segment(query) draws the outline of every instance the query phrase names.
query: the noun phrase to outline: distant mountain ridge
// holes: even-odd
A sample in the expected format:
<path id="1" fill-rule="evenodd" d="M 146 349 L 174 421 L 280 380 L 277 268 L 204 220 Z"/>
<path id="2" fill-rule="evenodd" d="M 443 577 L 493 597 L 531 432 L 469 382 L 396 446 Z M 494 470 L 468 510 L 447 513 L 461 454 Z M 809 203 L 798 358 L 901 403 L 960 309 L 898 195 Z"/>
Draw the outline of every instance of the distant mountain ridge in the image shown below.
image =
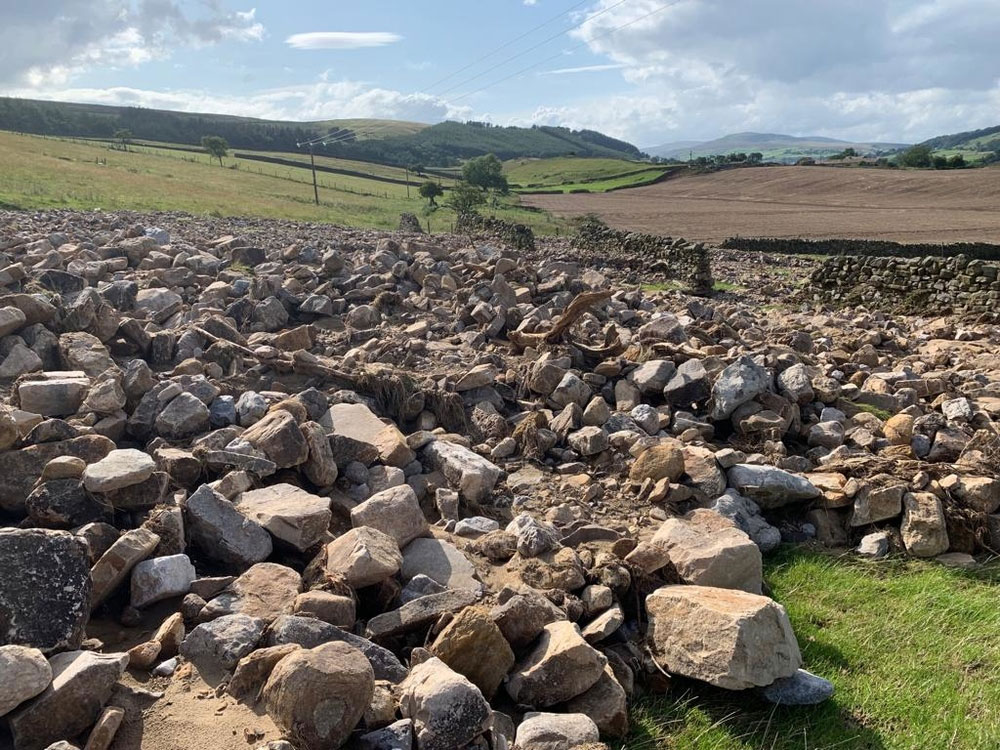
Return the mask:
<path id="1" fill-rule="evenodd" d="M 821 136 L 795 136 L 771 133 L 743 132 L 724 136 L 714 140 L 699 142 L 681 142 L 646 150 L 652 155 L 665 158 L 686 159 L 691 155 L 695 157 L 738 152 L 761 152 L 767 160 L 792 161 L 804 157 L 823 157 L 835 154 L 847 148 L 853 148 L 861 154 L 892 151 L 909 145 L 900 143 L 854 142 Z"/>
<path id="2" fill-rule="evenodd" d="M 934 137 L 920 143 L 935 149 L 961 149 L 991 151 L 1000 150 L 1000 125 L 987 128 Z"/>

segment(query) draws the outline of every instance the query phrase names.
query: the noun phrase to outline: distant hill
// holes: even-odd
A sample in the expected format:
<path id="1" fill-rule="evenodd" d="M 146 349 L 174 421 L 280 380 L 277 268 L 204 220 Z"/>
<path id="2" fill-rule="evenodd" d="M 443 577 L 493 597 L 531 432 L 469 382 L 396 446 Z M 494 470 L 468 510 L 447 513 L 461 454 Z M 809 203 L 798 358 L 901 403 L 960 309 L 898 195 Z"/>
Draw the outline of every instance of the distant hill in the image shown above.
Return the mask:
<path id="1" fill-rule="evenodd" d="M 652 156 L 659 156 L 663 157 L 671 153 L 676 153 L 699 146 L 703 143 L 703 141 L 689 140 L 681 140 L 667 143 L 656 146 L 645 147 L 643 150 Z"/>
<path id="2" fill-rule="evenodd" d="M 920 145 L 926 145 L 936 150 L 962 150 L 984 152 L 1000 151 L 1000 125 L 988 128 L 940 136 L 925 141 Z"/>
<path id="3" fill-rule="evenodd" d="M 743 132 L 724 136 L 714 140 L 662 150 L 651 150 L 650 154 L 668 158 L 688 159 L 689 153 L 696 157 L 737 152 L 761 152 L 766 160 L 786 162 L 791 162 L 804 157 L 824 157 L 838 153 L 851 146 L 861 154 L 870 154 L 894 151 L 907 145 L 897 143 L 851 142 L 820 136 L 807 136 L 803 137 L 780 134 Z"/>
<path id="4" fill-rule="evenodd" d="M 0 130 L 46 135 L 109 139 L 117 130 L 128 129 L 136 139 L 195 146 L 204 135 L 222 135 L 233 148 L 293 152 L 298 150 L 295 144 L 329 134 L 338 142 L 316 148 L 327 155 L 397 165 L 452 166 L 467 158 L 494 152 L 499 158 L 577 156 L 637 159 L 643 155 L 635 146 L 594 131 L 542 126 L 526 128 L 493 126 L 487 123 L 444 122 L 436 125 L 388 120 L 330 120 L 305 122 L 279 121 L 227 115 L 21 99 L 0 97 Z"/>

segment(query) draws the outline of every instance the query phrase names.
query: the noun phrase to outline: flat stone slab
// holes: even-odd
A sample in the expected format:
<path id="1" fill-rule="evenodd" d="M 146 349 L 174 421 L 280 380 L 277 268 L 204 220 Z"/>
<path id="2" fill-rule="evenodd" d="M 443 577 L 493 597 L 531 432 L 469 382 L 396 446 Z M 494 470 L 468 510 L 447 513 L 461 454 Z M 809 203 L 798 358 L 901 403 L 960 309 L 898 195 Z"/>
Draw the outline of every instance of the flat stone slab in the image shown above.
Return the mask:
<path id="1" fill-rule="evenodd" d="M 89 492 L 104 493 L 141 483 L 150 477 L 156 468 L 154 459 L 143 451 L 132 449 L 123 449 L 112 451 L 102 459 L 88 466 L 83 473 L 83 484 Z"/>

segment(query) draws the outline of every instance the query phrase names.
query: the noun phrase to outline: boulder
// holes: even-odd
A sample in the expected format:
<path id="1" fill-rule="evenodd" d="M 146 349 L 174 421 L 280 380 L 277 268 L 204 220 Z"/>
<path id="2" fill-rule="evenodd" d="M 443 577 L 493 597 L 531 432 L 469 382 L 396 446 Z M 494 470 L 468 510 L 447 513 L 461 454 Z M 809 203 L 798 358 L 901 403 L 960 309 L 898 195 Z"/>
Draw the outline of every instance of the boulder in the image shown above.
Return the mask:
<path id="1" fill-rule="evenodd" d="M 834 690 L 833 684 L 827 680 L 802 669 L 798 669 L 794 674 L 788 677 L 780 678 L 767 687 L 762 688 L 759 692 L 764 699 L 777 705 L 792 706 L 814 705 L 822 702 L 832 697 Z"/>
<path id="2" fill-rule="evenodd" d="M 320 424 L 334 437 L 346 438 L 360 444 L 369 446 L 376 457 L 386 464 L 403 468 L 414 460 L 415 454 L 408 446 L 405 438 L 395 426 L 385 424 L 364 404 L 343 403 L 332 406 L 320 420 Z"/>
<path id="3" fill-rule="evenodd" d="M 687 585 L 673 585 L 660 588 L 646 597 L 646 608 L 649 619 L 647 638 L 653 655 L 659 666 L 669 672 L 701 680 L 722 688 L 736 690 L 769 685 L 779 678 L 792 676 L 801 665 L 801 655 L 784 608 L 769 598 L 737 590 Z"/>
<path id="4" fill-rule="evenodd" d="M 208 407 L 196 396 L 187 392 L 182 392 L 169 401 L 168 405 L 155 417 L 154 428 L 159 435 L 172 440 L 182 440 L 193 437 L 210 429 L 210 413 Z"/>
<path id="5" fill-rule="evenodd" d="M 293 415 L 282 408 L 268 414 L 243 432 L 240 438 L 265 454 L 279 469 L 294 467 L 306 461 L 309 455 L 308 443 Z"/>
<path id="6" fill-rule="evenodd" d="M 755 501 L 764 509 L 772 509 L 803 500 L 811 500 L 821 495 L 820 491 L 806 478 L 772 466 L 749 464 L 737 464 L 728 470 L 728 484 Z"/>
<path id="7" fill-rule="evenodd" d="M 725 368 L 712 386 L 712 406 L 709 417 L 716 421 L 726 419 L 741 405 L 770 390 L 772 383 L 771 373 L 757 364 L 749 357 L 745 356 Z"/>
<path id="8" fill-rule="evenodd" d="M 211 676 L 234 669 L 239 661 L 255 649 L 263 636 L 266 624 L 263 620 L 243 614 L 233 614 L 220 617 L 197 626 L 186 637 L 180 647 L 180 654 L 190 661 L 207 676 Z"/>
<path id="9" fill-rule="evenodd" d="M 100 435 L 83 435 L 71 439 L 31 446 L 17 450 L 0 453 L 0 476 L 4 477 L 4 481 L 0 483 L 0 510 L 15 513 L 23 513 L 25 497 L 30 493 L 35 482 L 51 459 L 66 457 L 73 457 L 81 459 L 89 464 L 99 461 L 115 448 L 114 442 Z"/>
<path id="10" fill-rule="evenodd" d="M 488 698 L 492 698 L 503 679 L 514 663 L 515 658 L 510 646 L 486 609 L 479 607 L 468 607 L 458 613 L 438 635 L 429 650 L 452 669 L 469 679 Z"/>
<path id="11" fill-rule="evenodd" d="M 549 713 L 527 712 L 517 730 L 515 745 L 519 750 L 569 750 L 598 743 L 599 738 L 599 729 L 592 719 L 581 713 Z"/>
<path id="12" fill-rule="evenodd" d="M 39 694 L 48 687 L 52 679 L 52 670 L 43 653 L 38 649 L 17 645 L 0 645 L 0 675 L 4 676 L 0 684 L 0 717 L 4 716 L 21 704 Z"/>
<path id="13" fill-rule="evenodd" d="M 425 457 L 435 469 L 442 471 L 452 486 L 459 490 L 463 497 L 470 503 L 479 503 L 485 501 L 491 494 L 500 476 L 500 469 L 485 458 L 458 444 L 436 439 L 423 450 Z"/>
<path id="14" fill-rule="evenodd" d="M 26 411 L 51 417 L 72 415 L 76 413 L 84 401 L 90 386 L 90 379 L 82 372 L 46 372 L 42 378 L 22 381 L 17 389 L 21 407 Z"/>
<path id="15" fill-rule="evenodd" d="M 680 444 L 673 440 L 665 440 L 655 444 L 642 452 L 633 464 L 629 473 L 630 480 L 635 484 L 640 484 L 648 479 L 654 481 L 665 479 L 671 482 L 675 482 L 684 474 L 685 468 L 684 454 Z"/>
<path id="16" fill-rule="evenodd" d="M 403 580 L 408 581 L 417 575 L 424 575 L 450 589 L 464 589 L 479 593 L 484 587 L 478 579 L 475 567 L 459 549 L 447 541 L 431 538 L 419 538 L 413 540 L 403 551 L 400 573 Z"/>
<path id="17" fill-rule="evenodd" d="M 757 594 L 762 591 L 762 556 L 757 545 L 729 519 L 709 509 L 696 509 L 685 516 L 665 520 L 651 541 L 666 550 L 677 572 L 685 582 L 701 586 L 737 589 Z"/>
<path id="18" fill-rule="evenodd" d="M 269 715 L 278 727 L 302 750 L 325 750 L 342 746 L 361 720 L 374 694 L 374 675 L 371 665 L 361 652 L 346 643 L 334 642 L 295 652 L 280 660 L 274 668 L 263 689 L 263 702 Z"/>
<path id="19" fill-rule="evenodd" d="M 232 568 L 239 570 L 266 559 L 272 553 L 272 542 L 270 534 L 261 526 L 241 513 L 235 507 L 207 485 L 203 485 L 186 501 L 185 508 L 188 534 L 192 542 L 206 556 Z"/>
<path id="20" fill-rule="evenodd" d="M 547 707 L 570 700 L 592 687 L 600 678 L 607 663 L 607 658 L 585 641 L 576 625 L 567 621 L 558 621 L 546 625 L 534 648 L 516 665 L 510 675 L 506 688 L 508 693 L 517 703 L 542 708 Z"/>
<path id="21" fill-rule="evenodd" d="M 360 588 L 380 583 L 398 572 L 403 561 L 403 557 L 394 539 L 376 529 L 361 527 L 350 530 L 328 544 L 325 551 L 325 569 L 328 575 L 340 575 L 351 587 Z"/>
<path id="22" fill-rule="evenodd" d="M 89 651 L 69 651 L 52 656 L 49 661 L 53 681 L 35 698 L 7 716 L 15 750 L 43 750 L 51 743 L 80 734 L 96 721 L 128 663 L 128 655 L 124 653 L 101 654 Z"/>
<path id="23" fill-rule="evenodd" d="M 290 613 L 301 588 L 302 583 L 300 574 L 288 567 L 273 563 L 258 563 L 252 566 L 207 603 L 200 614 L 204 619 L 234 614 L 244 614 L 270 623 L 280 615 Z"/>
<path id="24" fill-rule="evenodd" d="M 327 533 L 332 516 L 329 498 L 315 495 L 293 485 L 282 483 L 242 493 L 235 505 L 237 510 L 272 534 L 277 539 L 288 544 L 300 552 L 304 552 L 319 543 Z"/>
<path id="25" fill-rule="evenodd" d="M 83 639 L 90 608 L 91 583 L 88 547 L 83 539 L 63 531 L 0 529 L 0 646 L 10 644 L 34 647 L 46 653 L 78 648 Z"/>
<path id="26" fill-rule="evenodd" d="M 384 490 L 373 495 L 369 499 L 353 508 L 350 513 L 352 525 L 356 527 L 368 527 L 376 529 L 392 537 L 401 549 L 417 538 L 429 534 L 429 527 L 413 488 L 406 484 Z"/>
<path id="27" fill-rule="evenodd" d="M 624 689 L 615 676 L 610 664 L 605 667 L 600 678 L 591 688 L 567 702 L 564 707 L 569 714 L 581 714 L 590 718 L 596 725 L 602 735 L 609 737 L 624 738 L 628 733 L 629 726 L 627 697 Z"/>
<path id="28" fill-rule="evenodd" d="M 82 476 L 83 484 L 89 492 L 106 493 L 143 482 L 151 476 L 156 467 L 155 461 L 145 452 L 133 449 L 111 450 L 108 455 L 87 467 Z"/>
<path id="29" fill-rule="evenodd" d="M 935 495 L 925 492 L 906 493 L 903 498 L 903 519 L 900 531 L 907 551 L 917 557 L 934 557 L 947 551 L 950 545 L 942 502 Z"/>
<path id="30" fill-rule="evenodd" d="M 132 569 L 131 584 L 131 606 L 139 609 L 170 598 L 182 596 L 188 593 L 197 575 L 194 567 L 186 554 L 176 554 L 145 560 L 139 563 Z"/>
<path id="31" fill-rule="evenodd" d="M 423 750 L 452 750 L 466 746 L 489 727 L 492 712 L 489 704 L 476 686 L 464 677 L 451 669 L 440 659 L 432 657 L 413 667 L 401 686 L 400 701 L 400 714 L 413 721 L 418 749 Z"/>

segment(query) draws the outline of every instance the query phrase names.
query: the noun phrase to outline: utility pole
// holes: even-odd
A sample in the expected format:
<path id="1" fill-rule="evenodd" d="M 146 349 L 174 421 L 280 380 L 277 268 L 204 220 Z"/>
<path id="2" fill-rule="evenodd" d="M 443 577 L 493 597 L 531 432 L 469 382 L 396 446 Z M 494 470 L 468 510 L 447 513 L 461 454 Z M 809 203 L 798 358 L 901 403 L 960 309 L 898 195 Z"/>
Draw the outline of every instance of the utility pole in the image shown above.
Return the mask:
<path id="1" fill-rule="evenodd" d="M 316 169 L 315 167 L 313 141 L 309 141 L 309 147 L 312 176 L 314 191 L 315 204 L 318 206 L 319 202 L 317 180 Z"/>
<path id="2" fill-rule="evenodd" d="M 407 194 L 407 199 L 411 198 L 410 197 L 410 192 L 409 173 L 408 167 L 405 168 L 405 178 Z"/>

